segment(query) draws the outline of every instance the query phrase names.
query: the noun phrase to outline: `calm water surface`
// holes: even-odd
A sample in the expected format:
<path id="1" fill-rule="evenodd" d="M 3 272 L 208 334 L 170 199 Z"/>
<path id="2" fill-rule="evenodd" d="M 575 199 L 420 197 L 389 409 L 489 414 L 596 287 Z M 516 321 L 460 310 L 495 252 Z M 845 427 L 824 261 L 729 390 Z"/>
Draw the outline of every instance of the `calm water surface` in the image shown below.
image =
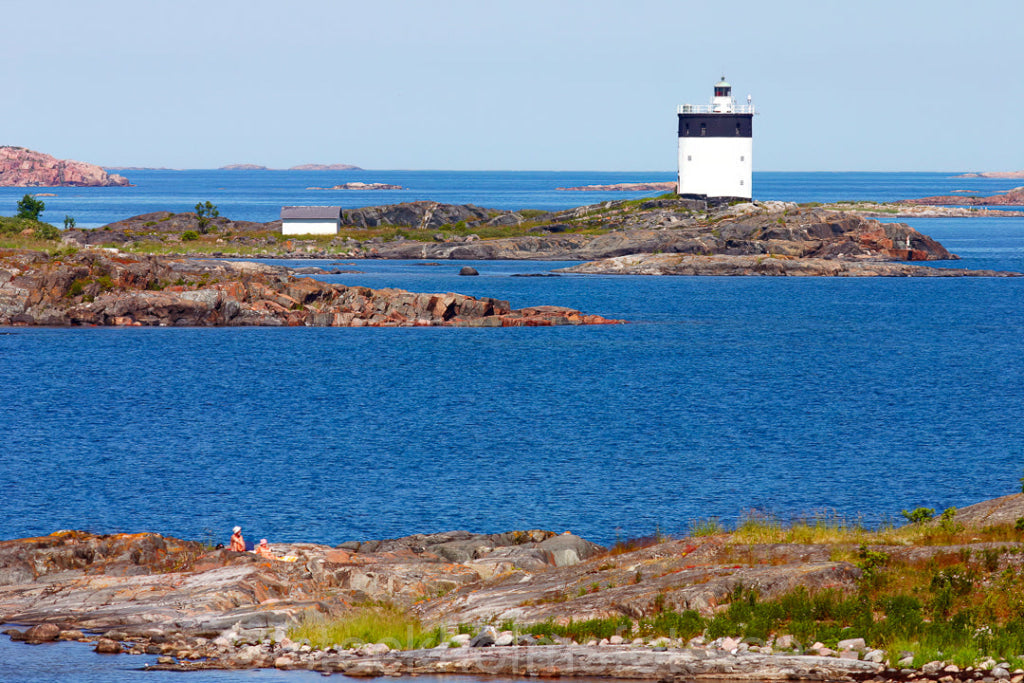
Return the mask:
<path id="1" fill-rule="evenodd" d="M 0 537 L 10 538 L 74 527 L 105 531 L 157 530 L 179 536 L 220 540 L 235 522 L 257 537 L 330 543 L 458 528 L 490 532 L 521 528 L 569 529 L 601 543 L 660 530 L 681 534 L 692 520 L 712 516 L 733 520 L 752 508 L 792 516 L 828 509 L 877 523 L 907 507 L 961 505 L 1017 490 L 1024 433 L 1022 353 L 1024 349 L 1024 279 L 513 277 L 563 264 L 474 262 L 482 277 L 457 277 L 461 262 L 430 266 L 407 262 L 357 262 L 364 273 L 324 276 L 338 282 L 501 297 L 518 306 L 552 302 L 631 321 L 630 325 L 540 329 L 12 329 L 0 336 L 0 416 L 6 428 Z M 995 247 L 978 246 L 962 263 L 993 266 L 1020 264 L 1024 220 L 996 224 Z M 986 222 L 970 222 L 960 229 L 984 234 Z"/>
<path id="2" fill-rule="evenodd" d="M 515 305 L 559 304 L 632 321 L 624 326 L 514 329 L 0 329 L 1 539 L 75 528 L 104 532 L 150 530 L 192 539 L 226 541 L 231 525 L 242 524 L 249 537 L 330 543 L 454 529 L 490 532 L 527 528 L 568 529 L 601 543 L 655 532 L 684 533 L 692 521 L 714 516 L 729 522 L 754 509 L 788 518 L 828 511 L 873 524 L 898 517 L 901 508 L 959 506 L 1018 491 L 1024 456 L 1024 279 L 919 279 L 563 277 L 521 278 L 566 264 L 476 261 L 480 278 L 458 277 L 462 261 L 427 267 L 413 262 L 356 262 L 351 273 L 324 277 L 340 283 L 497 296 Z M 101 657 L 70 645 L 28 647 L 0 638 L 0 681 L 121 681 L 136 678 L 144 658 Z M 964 257 L 950 266 L 1024 271 L 1024 219 L 920 219 L 911 223 Z M 304 673 L 234 672 L 191 675 L 203 681 L 306 680 Z M 946 190 L 938 174 L 865 174 L 893 176 L 899 188 L 930 183 L 924 195 Z M 777 193 L 808 192 L 814 200 L 837 190 L 831 173 L 827 178 Z M 140 213 L 137 203 L 118 208 L 107 202 L 97 215 Z"/>

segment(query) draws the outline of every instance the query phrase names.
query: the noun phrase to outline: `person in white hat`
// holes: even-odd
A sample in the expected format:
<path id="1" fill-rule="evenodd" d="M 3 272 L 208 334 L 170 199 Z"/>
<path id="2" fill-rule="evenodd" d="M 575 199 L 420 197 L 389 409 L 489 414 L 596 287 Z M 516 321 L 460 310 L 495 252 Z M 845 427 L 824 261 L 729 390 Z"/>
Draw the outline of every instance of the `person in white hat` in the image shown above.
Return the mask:
<path id="1" fill-rule="evenodd" d="M 235 526 L 233 529 L 233 533 L 230 540 L 229 550 L 234 551 L 244 552 L 246 548 L 244 539 L 242 535 L 240 526 Z"/>

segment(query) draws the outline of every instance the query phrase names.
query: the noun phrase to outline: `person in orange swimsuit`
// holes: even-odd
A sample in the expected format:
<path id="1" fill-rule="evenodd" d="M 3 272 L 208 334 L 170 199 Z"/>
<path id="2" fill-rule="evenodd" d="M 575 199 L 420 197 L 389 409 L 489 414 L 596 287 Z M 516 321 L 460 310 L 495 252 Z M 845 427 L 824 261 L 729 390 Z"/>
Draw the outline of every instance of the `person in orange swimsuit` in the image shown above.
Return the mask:
<path id="1" fill-rule="evenodd" d="M 259 555 L 265 557 L 274 559 L 274 556 L 270 549 L 266 538 L 260 540 L 259 544 L 256 547 L 254 552 Z"/>
<path id="2" fill-rule="evenodd" d="M 229 550 L 240 552 L 245 552 L 245 542 L 241 532 L 241 527 L 236 525 L 233 529 L 233 533 L 230 540 Z"/>

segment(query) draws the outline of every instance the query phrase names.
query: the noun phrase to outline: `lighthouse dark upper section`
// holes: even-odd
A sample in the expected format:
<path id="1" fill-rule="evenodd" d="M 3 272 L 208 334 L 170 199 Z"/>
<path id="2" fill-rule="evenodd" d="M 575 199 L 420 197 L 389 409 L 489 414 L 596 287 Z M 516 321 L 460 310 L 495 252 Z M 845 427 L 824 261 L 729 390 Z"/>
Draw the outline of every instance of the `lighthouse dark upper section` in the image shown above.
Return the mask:
<path id="1" fill-rule="evenodd" d="M 752 137 L 752 114 L 707 113 L 701 114 L 678 114 L 678 137 Z"/>

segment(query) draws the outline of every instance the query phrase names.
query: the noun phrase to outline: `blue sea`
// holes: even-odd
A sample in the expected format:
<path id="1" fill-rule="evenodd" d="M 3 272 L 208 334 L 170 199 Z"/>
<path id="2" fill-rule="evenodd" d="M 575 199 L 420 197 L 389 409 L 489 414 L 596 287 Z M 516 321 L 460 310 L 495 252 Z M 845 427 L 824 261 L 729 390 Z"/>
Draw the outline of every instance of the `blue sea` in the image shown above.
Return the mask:
<path id="1" fill-rule="evenodd" d="M 831 513 L 872 525 L 899 520 L 902 508 L 961 506 L 1020 491 L 1024 456 L 1024 278 L 877 279 L 578 276 L 535 277 L 567 263 L 473 262 L 481 277 L 458 277 L 463 262 L 343 261 L 353 273 L 323 277 L 338 283 L 499 297 L 518 307 L 553 303 L 630 321 L 622 326 L 484 329 L 73 329 L 11 328 L 0 330 L 1 539 L 11 539 L 72 528 L 108 533 L 148 530 L 190 539 L 226 542 L 232 525 L 241 524 L 248 538 L 329 543 L 456 529 L 486 532 L 533 528 L 568 530 L 600 543 L 656 533 L 684 534 L 694 521 L 714 517 L 731 524 L 748 514 L 771 513 L 785 519 Z M 283 204 L 340 203 L 347 206 L 427 199 L 500 208 L 561 208 L 637 194 L 558 192 L 558 186 L 671 179 L 671 174 L 551 173 L 126 171 L 135 188 L 55 189 L 44 217 L 58 224 L 65 213 L 95 225 L 158 209 L 181 211 L 208 198 L 232 219 L 271 220 Z M 811 201 L 899 198 L 973 189 L 989 195 L 1016 182 L 949 178 L 953 174 L 755 173 L 756 197 Z M 947 266 L 1024 271 L 1024 218 L 909 220 L 963 257 Z M 0 681 L 129 681 L 145 658 L 103 658 L 81 650 L 13 645 L 0 637 Z M 400 183 L 411 190 L 339 194 L 302 189 L 345 181 Z M 308 680 L 303 673 L 192 673 L 202 681 Z M 24 193 L 3 189 L 0 202 L 12 204 Z"/>

